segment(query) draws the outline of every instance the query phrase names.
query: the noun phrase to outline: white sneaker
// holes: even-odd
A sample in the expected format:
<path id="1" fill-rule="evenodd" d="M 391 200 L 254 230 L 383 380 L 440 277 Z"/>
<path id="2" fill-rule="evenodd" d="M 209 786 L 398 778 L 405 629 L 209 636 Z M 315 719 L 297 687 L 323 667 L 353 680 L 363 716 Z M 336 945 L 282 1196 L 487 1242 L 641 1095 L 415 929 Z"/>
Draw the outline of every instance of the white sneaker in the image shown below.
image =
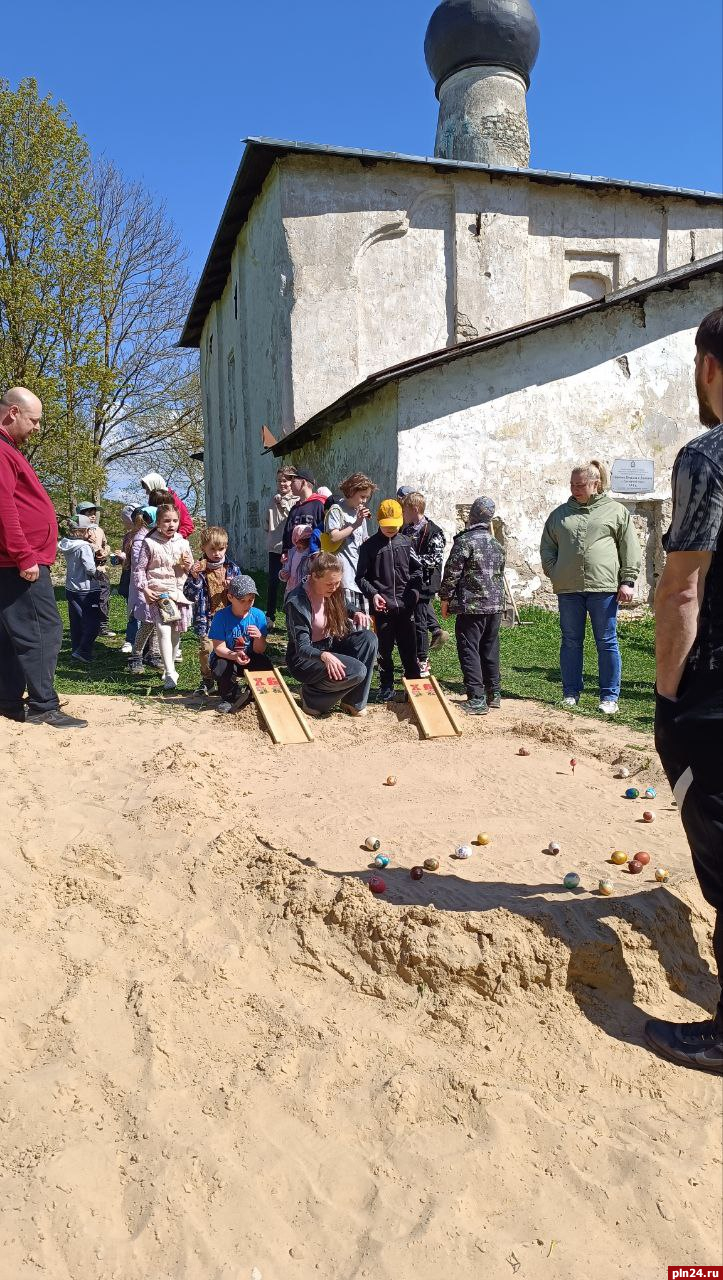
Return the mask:
<path id="1" fill-rule="evenodd" d="M 561 705 L 562 705 L 568 708 L 575 708 L 578 704 L 578 699 L 572 696 L 563 698 Z"/>
<path id="2" fill-rule="evenodd" d="M 617 700 L 605 700 L 600 702 L 599 707 L 599 711 L 608 716 L 612 716 L 618 714 L 619 708 Z"/>
<path id="3" fill-rule="evenodd" d="M 129 654 L 133 652 L 133 648 L 132 644 L 126 641 L 122 646 L 120 652 L 125 655 Z"/>

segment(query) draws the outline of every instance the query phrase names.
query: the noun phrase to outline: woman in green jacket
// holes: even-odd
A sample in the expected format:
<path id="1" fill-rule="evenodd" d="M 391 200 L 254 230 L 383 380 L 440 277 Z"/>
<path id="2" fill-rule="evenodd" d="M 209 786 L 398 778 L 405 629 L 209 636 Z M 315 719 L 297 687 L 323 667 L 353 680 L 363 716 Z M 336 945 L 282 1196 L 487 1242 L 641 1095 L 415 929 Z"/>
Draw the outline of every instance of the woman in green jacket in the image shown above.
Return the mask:
<path id="1" fill-rule="evenodd" d="M 571 498 L 551 513 L 545 525 L 540 548 L 543 570 L 550 579 L 558 599 L 562 641 L 560 655 L 564 706 L 576 706 L 583 688 L 583 647 L 586 619 L 589 614 L 598 653 L 600 694 L 599 710 L 607 715 L 617 714 L 621 679 L 621 660 L 617 635 L 618 605 L 631 602 L 641 563 L 641 549 L 629 512 L 607 494 L 607 473 L 603 465 L 595 460 L 573 470 L 571 478 Z"/>

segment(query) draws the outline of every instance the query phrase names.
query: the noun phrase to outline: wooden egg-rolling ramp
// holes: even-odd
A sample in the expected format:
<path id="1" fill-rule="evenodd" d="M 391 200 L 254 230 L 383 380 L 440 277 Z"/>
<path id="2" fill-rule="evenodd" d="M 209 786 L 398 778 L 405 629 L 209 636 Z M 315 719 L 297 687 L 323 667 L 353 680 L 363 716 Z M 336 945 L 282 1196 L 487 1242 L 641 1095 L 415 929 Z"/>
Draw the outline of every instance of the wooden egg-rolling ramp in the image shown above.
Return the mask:
<path id="1" fill-rule="evenodd" d="M 404 684 L 414 714 L 425 738 L 460 736 L 463 730 L 434 675 L 417 679 L 404 679 Z"/>
<path id="2" fill-rule="evenodd" d="M 275 666 L 272 670 L 260 671 L 245 671 L 244 675 L 252 692 L 255 702 L 275 744 L 281 745 L 301 743 L 313 740 L 313 735 L 305 717 L 293 699 L 279 670 Z"/>

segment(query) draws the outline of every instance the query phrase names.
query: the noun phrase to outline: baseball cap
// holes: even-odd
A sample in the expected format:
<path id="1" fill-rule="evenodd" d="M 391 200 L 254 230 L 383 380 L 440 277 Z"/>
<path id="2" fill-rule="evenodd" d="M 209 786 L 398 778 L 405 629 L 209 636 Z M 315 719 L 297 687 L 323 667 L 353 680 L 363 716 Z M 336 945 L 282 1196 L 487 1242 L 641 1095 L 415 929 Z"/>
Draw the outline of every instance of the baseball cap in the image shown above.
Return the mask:
<path id="1" fill-rule="evenodd" d="M 395 499 L 388 499 L 381 502 L 377 514 L 377 519 L 378 523 L 381 527 L 388 528 L 401 529 L 403 525 L 403 515 L 401 506 Z"/>
<path id="2" fill-rule="evenodd" d="M 294 478 L 300 479 L 305 481 L 313 486 L 315 483 L 315 478 L 310 471 L 301 469 L 296 469 Z"/>
<path id="3" fill-rule="evenodd" d="M 397 491 L 396 497 L 400 502 L 406 497 L 415 492 L 414 488 L 411 486 L 401 486 Z"/>
<path id="4" fill-rule="evenodd" d="M 255 582 L 249 575 L 241 574 L 232 579 L 229 583 L 227 588 L 229 596 L 236 599 L 240 599 L 249 595 L 258 596 L 258 590 Z"/>

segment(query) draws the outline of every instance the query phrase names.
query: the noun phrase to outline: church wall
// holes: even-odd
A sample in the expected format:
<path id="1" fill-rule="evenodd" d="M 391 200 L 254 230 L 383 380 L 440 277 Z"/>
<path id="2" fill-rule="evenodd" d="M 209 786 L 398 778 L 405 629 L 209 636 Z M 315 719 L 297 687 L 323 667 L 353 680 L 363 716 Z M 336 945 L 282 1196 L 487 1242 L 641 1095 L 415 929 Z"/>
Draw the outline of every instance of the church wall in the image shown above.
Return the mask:
<path id="1" fill-rule="evenodd" d="M 597 456 L 610 465 L 616 457 L 654 458 L 657 490 L 662 502 L 669 493 L 671 466 L 682 443 L 700 432 L 692 373 L 695 329 L 704 315 L 720 302 L 720 277 L 715 275 L 684 290 L 653 294 L 646 301 L 573 321 L 561 329 L 550 329 L 400 383 L 399 406 L 399 483 L 416 483 L 429 497 L 432 514 L 451 536 L 457 529 L 457 508 L 483 492 L 493 496 L 507 528 L 512 575 L 523 599 L 549 589 L 541 574 L 538 549 L 541 530 L 549 510 L 567 498 L 571 466 Z M 653 583 L 640 583 L 639 598 L 648 600 Z"/>
<path id="2" fill-rule="evenodd" d="M 272 172 L 237 242 L 232 259 L 231 270 L 223 295 L 208 314 L 201 341 L 206 450 L 207 516 L 229 530 L 231 547 L 244 566 L 260 567 L 266 563 L 265 513 L 275 488 L 276 461 L 262 452 L 261 429 L 266 424 L 276 435 L 291 398 L 289 264 L 281 215 L 278 171 Z"/>
<path id="3" fill-rule="evenodd" d="M 683 289 L 654 293 L 645 300 L 593 315 L 582 315 L 564 324 L 421 373 L 385 388 L 352 411 L 348 419 L 327 431 L 313 444 L 288 456 L 296 465 L 311 465 L 320 481 L 331 485 L 350 470 L 366 469 L 388 494 L 400 484 L 412 484 L 427 495 L 429 514 L 443 526 L 450 540 L 459 529 L 459 510 L 481 493 L 493 495 L 505 527 L 511 576 L 522 598 L 552 599 L 539 562 L 539 539 L 548 512 L 568 497 L 571 466 L 597 456 L 609 464 L 617 457 L 653 457 L 656 467 L 656 491 L 652 502 L 636 502 L 636 519 L 659 532 L 670 487 L 670 473 L 678 448 L 700 432 L 693 379 L 694 335 L 701 318 L 720 303 L 720 274 L 714 274 Z M 646 557 L 648 576 L 639 583 L 638 600 L 648 600 L 661 562 L 655 546 Z"/>
<path id="4" fill-rule="evenodd" d="M 392 383 L 378 392 L 367 404 L 357 407 L 350 419 L 341 422 L 302 450 L 289 454 L 283 461 L 312 470 L 317 483 L 335 490 L 344 478 L 356 471 L 363 471 L 375 482 L 379 491 L 374 497 L 373 506 L 386 497 L 394 496 L 398 485 L 397 385 Z"/>
<path id="5" fill-rule="evenodd" d="M 544 184 L 468 171 L 440 172 L 412 165 L 350 161 L 331 157 L 289 156 L 282 163 L 282 212 L 293 273 L 291 332 L 293 363 L 293 403 L 283 421 L 283 432 L 290 431 L 374 371 L 455 342 L 519 324 L 650 277 L 716 251 L 723 243 L 720 207 L 675 197 L 642 196 L 631 191 Z"/>

